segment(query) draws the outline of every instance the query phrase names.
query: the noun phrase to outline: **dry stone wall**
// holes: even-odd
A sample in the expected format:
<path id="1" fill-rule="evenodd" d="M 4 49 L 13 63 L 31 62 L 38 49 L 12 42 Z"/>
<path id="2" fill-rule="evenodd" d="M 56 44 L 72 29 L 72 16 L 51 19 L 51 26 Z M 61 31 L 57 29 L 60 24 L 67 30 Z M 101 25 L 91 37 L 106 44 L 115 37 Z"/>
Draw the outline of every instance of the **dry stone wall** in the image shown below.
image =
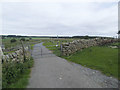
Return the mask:
<path id="1" fill-rule="evenodd" d="M 21 48 L 14 52 L 9 54 L 5 55 L 4 54 L 2 55 L 2 63 L 4 63 L 4 62 L 16 61 L 16 62 L 24 62 L 24 55 L 26 59 L 29 60 L 30 59 L 30 56 L 31 54 L 30 54 L 30 50 L 29 47 L 24 47 L 24 49 L 21 47 Z M 23 51 L 24 50 L 24 51 Z"/>
<path id="2" fill-rule="evenodd" d="M 104 45 L 110 43 L 117 42 L 117 40 L 115 39 L 101 39 L 98 38 L 94 39 L 87 39 L 89 40 L 85 39 L 83 39 L 72 41 L 74 42 L 66 43 L 62 44 L 62 46 L 61 51 L 62 49 L 62 55 L 66 56 L 70 56 L 69 55 L 76 52 L 85 48 L 92 47 L 90 46 Z"/>

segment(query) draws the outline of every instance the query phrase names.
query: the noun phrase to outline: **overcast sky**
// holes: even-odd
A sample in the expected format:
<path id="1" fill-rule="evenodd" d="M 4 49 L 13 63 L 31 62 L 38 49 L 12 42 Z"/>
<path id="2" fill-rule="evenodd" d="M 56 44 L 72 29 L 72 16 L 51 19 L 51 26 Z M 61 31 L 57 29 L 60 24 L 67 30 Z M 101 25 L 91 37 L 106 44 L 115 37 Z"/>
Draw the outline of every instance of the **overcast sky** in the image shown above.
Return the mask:
<path id="1" fill-rule="evenodd" d="M 69 36 L 78 35 L 92 35 L 112 36 L 116 36 L 118 31 L 118 7 L 117 2 L 83 2 L 75 3 L 61 2 L 53 3 L 55 2 L 49 3 L 35 3 L 29 2 L 31 3 L 25 2 L 13 2 L 9 3 L 7 2 L 2 4 L 2 34 L 9 34 L 28 35 L 65 35 Z"/>

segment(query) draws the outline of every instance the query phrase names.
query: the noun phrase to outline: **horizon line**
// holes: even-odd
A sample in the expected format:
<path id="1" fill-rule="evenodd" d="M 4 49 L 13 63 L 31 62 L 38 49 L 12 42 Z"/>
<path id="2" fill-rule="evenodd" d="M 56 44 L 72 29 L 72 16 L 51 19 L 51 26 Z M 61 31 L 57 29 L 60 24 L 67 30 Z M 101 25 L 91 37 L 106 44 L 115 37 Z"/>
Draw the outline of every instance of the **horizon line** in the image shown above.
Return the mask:
<path id="1" fill-rule="evenodd" d="M 67 37 L 80 36 L 87 36 L 100 37 L 118 37 L 118 34 L 117 36 L 113 36 L 101 35 L 32 35 L 20 34 L 1 34 L 0 36 L 6 35 L 10 35 L 23 36 L 48 36 L 46 37 L 54 36 L 59 37 L 57 36 L 62 37 L 62 36 L 65 37 L 63 36 Z"/>

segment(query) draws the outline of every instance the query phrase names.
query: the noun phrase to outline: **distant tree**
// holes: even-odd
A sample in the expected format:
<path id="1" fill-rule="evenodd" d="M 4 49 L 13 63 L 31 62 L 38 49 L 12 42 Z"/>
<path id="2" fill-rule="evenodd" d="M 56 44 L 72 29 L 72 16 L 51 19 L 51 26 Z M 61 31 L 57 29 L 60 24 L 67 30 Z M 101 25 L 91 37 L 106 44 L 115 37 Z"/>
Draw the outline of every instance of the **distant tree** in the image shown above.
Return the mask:
<path id="1" fill-rule="evenodd" d="M 4 39 L 6 38 L 2 36 L 2 39 Z"/>
<path id="2" fill-rule="evenodd" d="M 83 38 L 88 39 L 89 39 L 89 36 L 87 35 Z"/>
<path id="3" fill-rule="evenodd" d="M 16 35 L 7 35 L 7 37 L 16 37 Z"/>
<path id="4" fill-rule="evenodd" d="M 11 39 L 11 41 L 9 42 L 13 43 L 17 41 L 16 39 Z"/>
<path id="5" fill-rule="evenodd" d="M 31 36 L 29 39 L 30 40 L 32 40 Z"/>
<path id="6" fill-rule="evenodd" d="M 29 39 L 25 40 L 28 41 L 29 41 Z"/>
<path id="7" fill-rule="evenodd" d="M 25 38 L 22 38 L 19 40 L 24 41 L 25 41 Z"/>

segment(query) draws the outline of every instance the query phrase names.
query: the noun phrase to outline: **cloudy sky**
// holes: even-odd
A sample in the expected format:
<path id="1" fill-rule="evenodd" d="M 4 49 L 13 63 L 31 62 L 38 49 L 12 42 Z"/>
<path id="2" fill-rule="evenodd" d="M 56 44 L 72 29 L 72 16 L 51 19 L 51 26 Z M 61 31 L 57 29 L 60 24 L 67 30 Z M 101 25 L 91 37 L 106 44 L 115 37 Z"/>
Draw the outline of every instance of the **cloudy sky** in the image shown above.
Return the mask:
<path id="1" fill-rule="evenodd" d="M 2 34 L 9 34 L 28 35 L 64 35 L 68 36 L 79 35 L 88 35 L 107 36 L 115 36 L 118 34 L 116 34 L 118 30 L 118 7 L 117 2 L 72 2 L 73 3 L 65 2 L 53 2 L 49 3 L 41 2 L 43 3 L 37 2 L 6 2 L 2 3 Z"/>

